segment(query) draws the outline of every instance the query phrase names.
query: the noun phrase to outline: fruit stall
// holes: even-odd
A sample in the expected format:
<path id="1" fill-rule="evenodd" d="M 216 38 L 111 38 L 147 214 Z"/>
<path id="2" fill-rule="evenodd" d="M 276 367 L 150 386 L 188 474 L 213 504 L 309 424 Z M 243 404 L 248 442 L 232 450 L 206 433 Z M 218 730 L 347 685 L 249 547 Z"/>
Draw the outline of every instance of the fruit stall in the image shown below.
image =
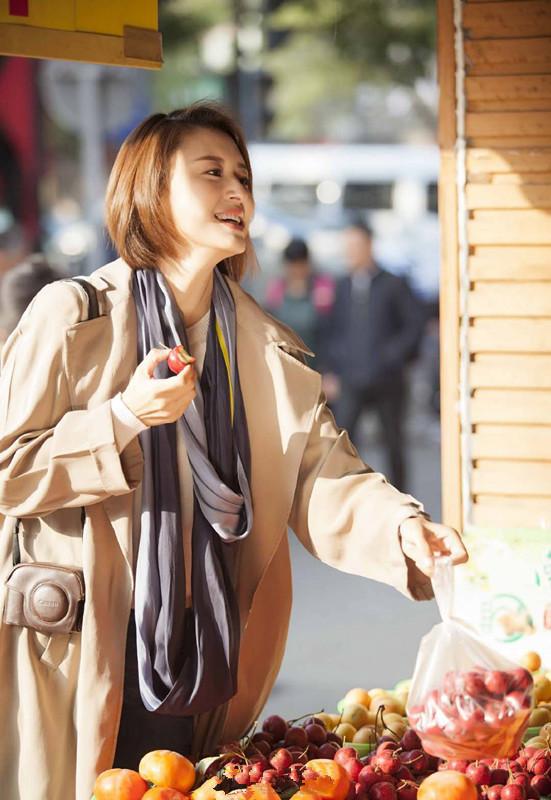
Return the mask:
<path id="1" fill-rule="evenodd" d="M 98 776 L 94 789 L 94 800 L 498 800 L 525 800 L 551 797 L 551 670 L 546 670 L 538 653 L 528 652 L 511 671 L 476 668 L 466 671 L 447 671 L 439 688 L 428 693 L 419 704 L 412 704 L 410 694 L 411 680 L 403 680 L 393 688 L 353 688 L 348 691 L 333 712 L 322 710 L 289 721 L 275 714 L 256 724 L 240 741 L 224 743 L 218 751 L 194 764 L 178 753 L 162 750 L 145 753 L 137 769 L 111 769 Z"/>

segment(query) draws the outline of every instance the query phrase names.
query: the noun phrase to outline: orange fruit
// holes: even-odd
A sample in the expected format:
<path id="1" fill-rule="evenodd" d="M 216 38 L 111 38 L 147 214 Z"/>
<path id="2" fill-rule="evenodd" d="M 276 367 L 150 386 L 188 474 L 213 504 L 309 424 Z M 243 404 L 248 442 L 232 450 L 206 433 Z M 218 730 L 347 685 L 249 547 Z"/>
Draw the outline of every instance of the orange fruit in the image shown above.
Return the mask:
<path id="1" fill-rule="evenodd" d="M 142 800 L 188 800 L 187 796 L 179 791 L 178 790 L 166 787 L 153 787 L 144 794 Z"/>
<path id="2" fill-rule="evenodd" d="M 195 782 L 195 769 L 193 763 L 184 756 L 174 751 L 166 750 L 156 750 L 143 755 L 139 765 L 139 772 L 142 778 L 156 786 L 176 789 L 185 794 L 192 788 Z"/>
<path id="3" fill-rule="evenodd" d="M 137 772 L 133 770 L 115 768 L 102 772 L 97 778 L 94 785 L 93 794 L 96 800 L 141 800 L 148 789 L 148 785 L 145 781 Z"/>
<path id="4" fill-rule="evenodd" d="M 535 672 L 540 669 L 542 663 L 540 655 L 534 651 L 530 651 L 524 654 L 520 662 L 522 666 L 531 672 Z"/>
<path id="5" fill-rule="evenodd" d="M 331 800 L 344 800 L 348 793 L 351 781 L 344 767 L 331 759 L 314 759 L 307 762 L 304 770 L 308 769 L 315 773 L 314 777 L 307 778 L 303 778 L 303 789 L 307 792 L 313 792 Z"/>
<path id="6" fill-rule="evenodd" d="M 455 771 L 449 770 L 435 773 L 428 776 L 421 784 L 418 791 L 417 800 L 478 800 L 478 793 L 475 785 L 465 774 Z"/>

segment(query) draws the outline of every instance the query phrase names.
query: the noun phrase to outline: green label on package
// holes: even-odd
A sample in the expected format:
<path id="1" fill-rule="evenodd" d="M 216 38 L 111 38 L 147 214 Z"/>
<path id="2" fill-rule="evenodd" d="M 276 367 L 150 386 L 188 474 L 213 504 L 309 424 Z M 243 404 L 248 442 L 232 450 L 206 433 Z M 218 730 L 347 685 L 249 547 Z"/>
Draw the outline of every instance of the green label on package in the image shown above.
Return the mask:
<path id="1" fill-rule="evenodd" d="M 457 568 L 454 613 L 474 626 L 483 638 L 504 654 L 516 659 L 530 649 L 539 652 L 547 664 L 551 663 L 551 530 L 518 529 L 508 530 L 481 528 L 470 528 L 464 536 L 470 559 L 467 564 Z"/>

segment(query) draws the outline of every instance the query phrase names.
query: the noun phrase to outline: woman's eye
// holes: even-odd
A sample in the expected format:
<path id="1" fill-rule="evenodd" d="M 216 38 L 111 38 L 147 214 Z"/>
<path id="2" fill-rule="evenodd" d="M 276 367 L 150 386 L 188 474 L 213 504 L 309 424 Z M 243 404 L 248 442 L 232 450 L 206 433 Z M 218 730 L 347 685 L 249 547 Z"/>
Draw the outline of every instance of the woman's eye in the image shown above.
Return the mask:
<path id="1" fill-rule="evenodd" d="M 221 169 L 217 168 L 214 168 L 210 170 L 205 174 L 213 174 L 218 177 L 220 177 L 221 173 Z"/>
<path id="2" fill-rule="evenodd" d="M 246 176 L 244 176 L 240 178 L 240 183 L 241 181 L 242 185 L 249 189 L 250 185 L 250 179 Z"/>

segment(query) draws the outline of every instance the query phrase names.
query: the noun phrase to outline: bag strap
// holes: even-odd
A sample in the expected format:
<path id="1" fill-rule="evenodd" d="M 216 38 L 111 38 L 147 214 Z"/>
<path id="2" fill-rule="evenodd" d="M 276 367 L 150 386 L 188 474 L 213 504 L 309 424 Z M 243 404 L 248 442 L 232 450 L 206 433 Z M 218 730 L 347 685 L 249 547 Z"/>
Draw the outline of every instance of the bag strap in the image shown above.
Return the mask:
<path id="1" fill-rule="evenodd" d="M 80 277 L 70 278 L 69 280 L 79 284 L 86 292 L 88 299 L 88 313 L 87 320 L 96 319 L 99 315 L 99 305 L 97 291 L 95 287 L 88 281 L 84 278 Z"/>
<path id="2" fill-rule="evenodd" d="M 96 288 L 88 281 L 84 278 L 80 277 L 75 277 L 68 280 L 78 284 L 83 288 L 86 293 L 88 300 L 88 314 L 86 318 L 80 321 L 87 321 L 99 317 L 99 302 Z M 21 518 L 16 518 L 13 534 L 12 560 L 14 566 L 18 565 L 21 561 L 21 554 L 19 538 L 19 530 L 21 523 Z M 85 507 L 81 507 L 81 524 L 83 529 L 86 517 Z"/>

